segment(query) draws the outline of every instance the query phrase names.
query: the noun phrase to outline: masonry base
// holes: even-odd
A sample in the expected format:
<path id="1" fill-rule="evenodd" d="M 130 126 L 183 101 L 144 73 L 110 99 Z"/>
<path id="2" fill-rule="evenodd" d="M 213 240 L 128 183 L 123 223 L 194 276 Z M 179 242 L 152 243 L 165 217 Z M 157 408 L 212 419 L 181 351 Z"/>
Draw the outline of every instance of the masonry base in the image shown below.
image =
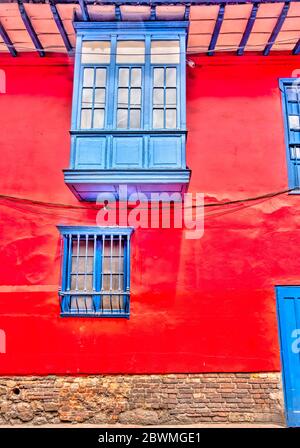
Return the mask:
<path id="1" fill-rule="evenodd" d="M 0 424 L 38 424 L 79 423 L 112 424 L 116 423 L 142 425 L 210 423 L 216 422 L 225 423 L 243 422 L 284 424 L 283 400 L 280 373 L 222 373 L 214 374 L 201 374 L 134 375 L 60 376 L 28 376 L 0 377 Z"/>

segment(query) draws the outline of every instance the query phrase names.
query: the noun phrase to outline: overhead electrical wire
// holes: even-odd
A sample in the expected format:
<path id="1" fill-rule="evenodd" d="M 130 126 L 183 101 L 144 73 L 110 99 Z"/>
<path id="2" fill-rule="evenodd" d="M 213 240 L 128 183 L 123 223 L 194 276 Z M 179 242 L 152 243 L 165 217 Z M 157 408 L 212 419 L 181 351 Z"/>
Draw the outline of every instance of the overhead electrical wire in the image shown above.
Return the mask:
<path id="1" fill-rule="evenodd" d="M 107 210 L 109 210 L 105 204 L 97 205 L 90 205 L 82 206 L 62 203 L 50 202 L 43 201 L 26 198 L 0 194 L 0 201 L 7 201 L 18 204 L 56 209 L 71 210 L 86 210 L 84 211 L 94 210 L 98 211 L 102 208 L 106 207 Z M 218 202 L 206 203 L 202 205 L 198 205 L 184 206 L 184 208 L 220 207 L 238 204 L 242 204 L 248 202 L 253 202 L 261 200 L 268 199 L 288 193 L 297 189 L 296 187 L 291 189 L 281 190 L 276 192 L 272 192 L 261 195 L 248 197 L 234 200 L 222 201 Z M 135 206 L 129 203 L 128 208 Z M 157 209 L 165 208 L 163 207 L 157 207 Z M 149 206 L 144 208 L 145 209 L 149 209 Z M 140 200 L 137 198 L 136 203 Z M 119 205 L 118 201 L 115 203 Z M 138 209 L 141 209 L 140 205 Z M 169 211 L 169 205 L 167 208 Z M 150 206 L 151 208 L 151 201 Z"/>

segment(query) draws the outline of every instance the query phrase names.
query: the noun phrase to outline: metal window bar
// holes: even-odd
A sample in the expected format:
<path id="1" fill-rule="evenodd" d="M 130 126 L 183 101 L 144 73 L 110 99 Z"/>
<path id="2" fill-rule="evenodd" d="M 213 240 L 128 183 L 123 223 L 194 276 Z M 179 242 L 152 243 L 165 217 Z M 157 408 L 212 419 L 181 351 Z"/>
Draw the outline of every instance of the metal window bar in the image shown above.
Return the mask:
<path id="1" fill-rule="evenodd" d="M 107 235 L 71 234 L 64 237 L 64 260 L 63 260 L 66 278 L 60 293 L 62 297 L 61 306 L 63 316 L 95 316 L 99 315 L 128 317 L 129 288 L 125 279 L 125 273 L 128 277 L 128 270 L 125 264 L 128 262 L 127 251 L 127 243 L 124 235 Z"/>

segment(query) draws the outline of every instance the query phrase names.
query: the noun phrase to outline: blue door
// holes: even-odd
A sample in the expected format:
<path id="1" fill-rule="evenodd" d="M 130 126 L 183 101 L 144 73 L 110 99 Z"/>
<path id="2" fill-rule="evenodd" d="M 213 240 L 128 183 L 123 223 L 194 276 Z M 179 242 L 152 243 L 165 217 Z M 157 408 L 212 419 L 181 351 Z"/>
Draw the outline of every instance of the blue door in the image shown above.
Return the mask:
<path id="1" fill-rule="evenodd" d="M 281 355 L 283 375 L 283 383 L 285 399 L 285 405 L 287 422 L 288 426 L 300 426 L 300 286 L 276 286 L 277 298 L 277 305 L 279 328 L 281 351 Z"/>

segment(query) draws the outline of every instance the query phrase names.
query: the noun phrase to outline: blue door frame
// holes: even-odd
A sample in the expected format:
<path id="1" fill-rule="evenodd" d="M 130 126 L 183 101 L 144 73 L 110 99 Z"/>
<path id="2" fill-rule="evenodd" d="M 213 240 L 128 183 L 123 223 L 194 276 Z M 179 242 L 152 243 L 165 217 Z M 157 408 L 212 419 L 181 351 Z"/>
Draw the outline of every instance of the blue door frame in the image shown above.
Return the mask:
<path id="1" fill-rule="evenodd" d="M 276 286 L 277 308 L 277 312 L 280 340 L 282 370 L 283 376 L 283 384 L 285 404 L 285 410 L 287 425 L 293 427 L 300 427 L 300 286 Z"/>

